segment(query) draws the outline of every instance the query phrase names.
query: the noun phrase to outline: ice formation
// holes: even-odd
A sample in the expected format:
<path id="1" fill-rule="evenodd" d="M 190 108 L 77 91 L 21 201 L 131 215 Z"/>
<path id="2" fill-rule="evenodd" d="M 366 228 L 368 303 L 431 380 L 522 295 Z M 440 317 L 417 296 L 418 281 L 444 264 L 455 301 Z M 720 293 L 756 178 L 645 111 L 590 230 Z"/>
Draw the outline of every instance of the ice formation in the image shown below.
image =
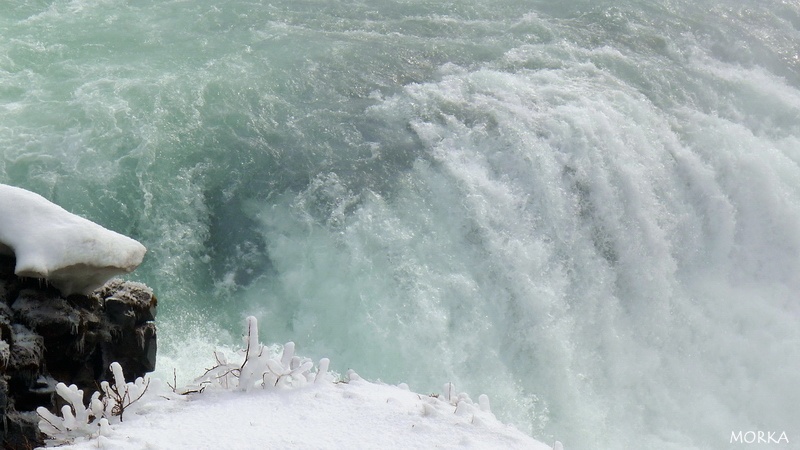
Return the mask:
<path id="1" fill-rule="evenodd" d="M 547 450 L 564 450 L 559 441 L 552 448 L 497 420 L 489 409 L 488 398 L 483 394 L 476 405 L 466 393 L 460 393 L 452 383 L 445 384 L 442 395 L 412 393 L 407 385 L 391 386 L 364 380 L 351 369 L 343 379 L 328 370 L 329 359 L 323 358 L 315 369 L 309 359 L 296 356 L 294 343 L 288 343 L 281 349 L 260 344 L 256 318 L 249 316 L 246 320 L 245 348 L 234 352 L 230 361 L 219 352 L 214 353 L 216 364 L 191 385 L 181 388 L 167 383 L 168 389 L 156 379 L 138 378 L 134 383 L 126 382 L 120 366 L 112 367 L 114 382 L 101 382 L 101 392 L 93 394 L 87 404 L 82 391 L 75 386 L 57 385 L 57 393 L 66 403 L 57 415 L 43 407 L 38 410 L 40 430 L 49 436 L 48 448 L 55 444 L 64 450 L 170 448 L 459 448 Z"/>
<path id="2" fill-rule="evenodd" d="M 77 293 L 87 293 L 100 286 L 111 277 L 133 271 L 142 261 L 147 248 L 138 242 L 67 211 L 35 193 L 16 187 L 0 184 L 0 253 L 13 254 L 16 258 L 15 275 L 44 279 L 66 295 Z"/>

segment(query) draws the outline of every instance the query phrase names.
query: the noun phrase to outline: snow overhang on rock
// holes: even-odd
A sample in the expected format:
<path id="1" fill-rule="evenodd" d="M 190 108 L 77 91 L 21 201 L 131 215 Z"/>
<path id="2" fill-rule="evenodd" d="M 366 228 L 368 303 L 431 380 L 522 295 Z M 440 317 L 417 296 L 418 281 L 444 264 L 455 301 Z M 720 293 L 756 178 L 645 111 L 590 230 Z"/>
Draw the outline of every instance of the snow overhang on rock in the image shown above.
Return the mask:
<path id="1" fill-rule="evenodd" d="M 15 275 L 44 279 L 66 295 L 77 293 L 87 294 L 115 276 L 133 271 L 142 261 L 147 248 L 138 242 L 67 211 L 37 194 L 17 187 L 0 184 L 0 253 L 13 254 L 16 258 Z"/>

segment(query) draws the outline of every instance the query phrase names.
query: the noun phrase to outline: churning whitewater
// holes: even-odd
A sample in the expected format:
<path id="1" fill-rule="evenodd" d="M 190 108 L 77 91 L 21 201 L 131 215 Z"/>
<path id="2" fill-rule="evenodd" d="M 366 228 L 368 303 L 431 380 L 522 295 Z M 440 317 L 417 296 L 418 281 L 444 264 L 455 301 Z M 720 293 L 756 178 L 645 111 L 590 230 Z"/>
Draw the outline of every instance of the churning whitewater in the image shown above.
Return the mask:
<path id="1" fill-rule="evenodd" d="M 24 187 L 108 228 L 141 241 L 150 252 L 132 278 L 149 284 L 161 299 L 159 374 L 189 378 L 201 374 L 214 346 L 238 344 L 242 317 L 256 315 L 265 341 L 293 341 L 312 358 L 329 357 L 340 373 L 352 367 L 365 378 L 408 384 L 417 392 L 435 392 L 447 381 L 472 394 L 489 394 L 495 414 L 546 443 L 558 439 L 569 449 L 728 449 L 734 436 L 762 431 L 800 441 L 800 325 L 800 4 L 777 0 L 687 1 L 337 1 L 27 0 L 0 6 L 0 182 Z"/>

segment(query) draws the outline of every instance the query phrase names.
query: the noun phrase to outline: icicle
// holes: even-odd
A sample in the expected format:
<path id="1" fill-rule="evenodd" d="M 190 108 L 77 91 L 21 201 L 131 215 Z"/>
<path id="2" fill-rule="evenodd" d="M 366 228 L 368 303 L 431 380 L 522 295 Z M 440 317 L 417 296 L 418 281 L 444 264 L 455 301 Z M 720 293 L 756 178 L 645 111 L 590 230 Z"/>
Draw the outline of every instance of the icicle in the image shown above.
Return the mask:
<path id="1" fill-rule="evenodd" d="M 90 403 L 91 412 L 95 419 L 101 418 L 104 412 L 104 406 L 103 402 L 99 399 L 100 395 L 100 392 L 95 392 L 92 396 Z"/>
<path id="2" fill-rule="evenodd" d="M 266 362 L 267 366 L 271 372 L 278 376 L 279 376 L 283 375 L 285 371 L 284 367 L 279 361 L 272 359 L 271 359 Z"/>
<path id="3" fill-rule="evenodd" d="M 111 428 L 109 422 L 106 418 L 101 418 L 99 422 L 99 433 L 100 435 L 104 435 L 106 436 L 110 434 L 111 430 Z"/>
<path id="4" fill-rule="evenodd" d="M 294 356 L 295 346 L 294 342 L 287 342 L 284 346 L 282 359 L 281 360 L 281 364 L 285 367 L 291 367 L 291 361 Z"/>
<path id="5" fill-rule="evenodd" d="M 64 405 L 61 410 L 63 419 L 64 427 L 68 430 L 75 430 L 77 427 L 77 422 L 72 410 L 71 406 L 67 405 Z"/>
<path id="6" fill-rule="evenodd" d="M 117 362 L 113 362 L 110 366 L 114 379 L 117 391 L 120 394 L 125 393 L 126 383 L 121 365 Z"/>
<path id="7" fill-rule="evenodd" d="M 322 358 L 319 363 L 317 373 L 313 383 L 320 383 L 325 381 L 330 361 L 328 358 Z"/>
<path id="8" fill-rule="evenodd" d="M 444 400 L 450 403 L 454 403 L 453 402 L 455 391 L 455 387 L 452 383 L 448 382 L 443 385 L 443 396 Z"/>
<path id="9" fill-rule="evenodd" d="M 39 426 L 40 430 L 49 435 L 53 436 L 59 433 L 64 433 L 67 431 L 63 424 L 63 420 L 43 407 L 38 407 L 36 411 L 40 417 Z"/>
<path id="10" fill-rule="evenodd" d="M 474 413 L 474 407 L 468 402 L 463 400 L 459 400 L 457 404 L 456 409 L 454 413 L 458 416 L 466 416 Z"/>
<path id="11" fill-rule="evenodd" d="M 491 412 L 490 403 L 489 397 L 485 394 L 481 394 L 478 399 L 480 407 L 481 410 L 487 412 Z"/>
<path id="12" fill-rule="evenodd" d="M 248 316 L 246 319 L 248 333 L 246 337 L 247 348 L 245 357 L 248 359 L 255 358 L 260 352 L 260 347 L 257 320 L 254 316 Z"/>

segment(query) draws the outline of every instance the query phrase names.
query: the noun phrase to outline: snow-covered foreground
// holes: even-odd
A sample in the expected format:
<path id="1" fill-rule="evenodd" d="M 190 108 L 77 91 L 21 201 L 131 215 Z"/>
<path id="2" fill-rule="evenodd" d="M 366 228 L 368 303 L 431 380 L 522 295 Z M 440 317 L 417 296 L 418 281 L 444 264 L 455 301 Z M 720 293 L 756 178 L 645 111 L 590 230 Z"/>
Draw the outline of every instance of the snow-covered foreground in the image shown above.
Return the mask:
<path id="1" fill-rule="evenodd" d="M 414 393 L 399 387 L 373 383 L 362 380 L 353 380 L 347 383 L 317 383 L 289 390 L 213 391 L 190 395 L 161 397 L 151 400 L 121 422 L 111 426 L 110 433 L 59 448 L 66 449 L 201 449 L 222 448 L 245 449 L 372 449 L 455 448 L 550 450 L 550 446 L 541 443 L 512 427 L 498 422 L 491 413 L 475 408 L 467 413 L 456 412 L 456 407 L 443 399 Z"/>
<path id="2" fill-rule="evenodd" d="M 51 444 L 65 443 L 63 449 L 181 449 L 234 448 L 238 449 L 437 448 L 525 449 L 544 450 L 550 448 L 512 427 L 499 422 L 491 412 L 488 397 L 481 395 L 476 402 L 449 383 L 444 385 L 441 394 L 414 394 L 405 385 L 393 386 L 365 381 L 351 370 L 343 382 L 327 370 L 329 361 L 323 357 L 316 368 L 310 359 L 295 356 L 293 343 L 268 347 L 259 343 L 257 321 L 253 316 L 246 319 L 245 348 L 230 355 L 215 351 L 215 365 L 196 380 L 196 384 L 180 389 L 169 388 L 156 379 L 125 382 L 121 367 L 113 362 L 114 381 L 101 383 L 102 393 L 95 393 L 88 405 L 83 405 L 83 392 L 60 383 L 56 391 L 70 404 L 63 407 L 59 417 L 40 407 L 40 428 L 54 438 Z"/>

